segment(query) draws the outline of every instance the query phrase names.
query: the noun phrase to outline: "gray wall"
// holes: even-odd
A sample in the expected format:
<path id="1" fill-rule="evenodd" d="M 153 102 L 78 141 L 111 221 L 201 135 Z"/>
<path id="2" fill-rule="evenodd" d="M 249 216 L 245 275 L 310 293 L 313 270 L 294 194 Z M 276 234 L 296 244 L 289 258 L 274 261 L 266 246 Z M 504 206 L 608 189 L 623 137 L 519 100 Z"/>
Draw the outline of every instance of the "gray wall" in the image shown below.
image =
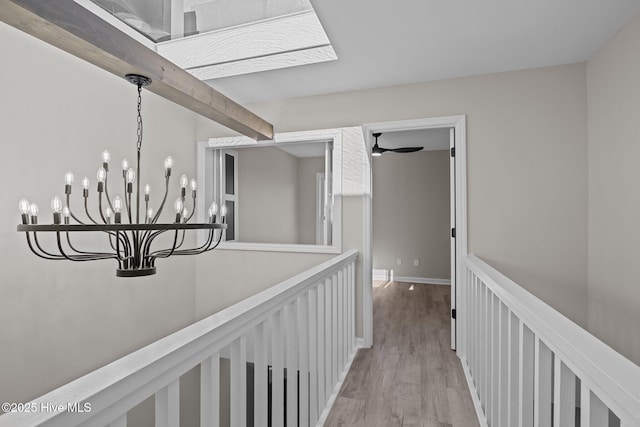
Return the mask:
<path id="1" fill-rule="evenodd" d="M 0 210 L 0 255 L 3 261 L 0 283 L 0 401 L 25 402 L 106 364 L 193 322 L 195 310 L 195 260 L 185 257 L 158 262 L 158 274 L 147 278 L 121 279 L 115 278 L 116 262 L 75 263 L 47 261 L 35 257 L 28 249 L 24 236 L 15 231 L 19 218 L 17 203 L 23 197 L 39 202 L 43 222 L 51 222 L 49 203 L 54 195 L 64 195 L 63 176 L 70 169 L 77 175 L 73 196 L 77 203 L 81 178 L 88 175 L 94 188 L 103 149 L 110 148 L 117 175 L 122 156 L 134 161 L 136 123 L 135 114 L 136 88 L 127 82 L 16 30 L 0 22 L 0 49 L 3 65 L 0 69 L 0 137 L 3 153 L 0 179 L 3 183 Z M 175 162 L 171 201 L 177 196 L 177 177 L 184 171 L 192 177 L 195 171 L 195 114 L 145 91 L 143 98 L 144 133 L 142 174 L 152 186 L 152 199 L 157 203 L 163 179 L 163 159 L 171 153 Z M 92 189 L 90 200 L 92 209 L 97 197 Z"/>
<path id="2" fill-rule="evenodd" d="M 573 320 L 585 326 L 587 317 L 587 219 L 586 72 L 584 63 L 376 89 L 259 103 L 248 107 L 274 124 L 278 132 L 351 126 L 384 121 L 463 114 L 467 115 L 468 147 L 468 177 L 469 251 L 478 255 Z M 355 193 L 343 199 L 344 247 L 362 250 L 361 206 L 371 196 L 365 193 Z M 229 131 L 209 122 L 198 120 L 197 140 L 230 135 Z M 239 256 L 223 268 L 236 268 L 243 263 Z M 288 263 L 287 254 L 280 254 L 279 264 Z M 344 146 L 344 152 L 361 148 Z"/>
<path id="3" fill-rule="evenodd" d="M 298 217 L 297 213 L 298 201 L 297 179 L 298 175 L 298 159 L 294 156 L 275 147 L 238 148 L 239 236 L 241 242 L 274 243 L 295 243 L 299 242 L 298 233 Z"/>
<path id="4" fill-rule="evenodd" d="M 325 165 L 325 161 L 324 157 L 313 157 L 309 158 L 298 158 L 298 175 L 297 179 L 298 191 L 298 207 L 297 205 L 299 243 L 304 244 L 316 244 L 316 191 L 316 177 L 318 172 L 324 172 Z"/>
<path id="5" fill-rule="evenodd" d="M 636 16 L 587 63 L 589 124 L 588 128 L 589 148 L 589 256 L 588 289 L 589 300 L 588 321 L 589 330 L 636 363 L 640 364 L 640 285 L 638 278 L 638 256 L 640 252 L 640 193 L 637 186 L 640 181 L 640 168 L 637 163 L 640 156 L 640 130 L 638 118 L 640 107 L 640 16 Z"/>
<path id="6" fill-rule="evenodd" d="M 435 279 L 450 279 L 450 186 L 449 163 L 450 159 L 448 150 L 440 150 L 403 154 L 388 153 L 372 159 L 373 213 L 373 269 L 393 270 L 394 276 Z M 414 259 L 419 259 L 419 266 L 414 266 Z M 397 258 L 401 259 L 402 265 L 397 265 Z"/>

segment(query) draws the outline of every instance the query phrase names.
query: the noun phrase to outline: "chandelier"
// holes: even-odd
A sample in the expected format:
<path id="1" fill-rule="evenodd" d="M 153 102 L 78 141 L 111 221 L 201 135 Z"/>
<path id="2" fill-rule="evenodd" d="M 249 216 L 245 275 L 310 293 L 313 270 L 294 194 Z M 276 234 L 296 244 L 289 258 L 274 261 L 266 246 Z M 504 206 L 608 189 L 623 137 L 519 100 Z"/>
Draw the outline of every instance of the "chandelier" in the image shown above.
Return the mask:
<path id="1" fill-rule="evenodd" d="M 214 249 L 221 242 L 223 231 L 226 227 L 226 206 L 221 207 L 219 221 L 217 203 L 213 203 L 208 211 L 208 221 L 204 223 L 189 223 L 195 212 L 197 193 L 197 183 L 193 178 L 190 182 L 185 174 L 179 179 L 180 191 L 174 205 L 175 216 L 172 223 L 158 223 L 168 197 L 173 161 L 169 156 L 164 163 L 165 193 L 156 212 L 150 207 L 150 185 L 145 185 L 142 194 L 140 190 L 140 164 L 143 129 L 141 111 L 142 87 L 151 84 L 151 79 L 141 75 L 129 74 L 125 78 L 138 87 L 137 119 L 137 152 L 136 169 L 131 168 L 126 158 L 122 162 L 122 196 L 110 197 L 109 176 L 110 153 L 105 150 L 102 154 L 102 164 L 97 173 L 97 210 L 92 214 L 89 208 L 89 195 L 90 181 L 86 176 L 82 181 L 82 203 L 85 218 L 81 218 L 72 208 L 71 203 L 74 175 L 69 171 L 65 176 L 65 201 L 56 195 L 50 202 L 53 213 L 53 224 L 38 224 L 38 206 L 25 199 L 19 201 L 22 222 L 16 229 L 25 233 L 28 246 L 35 255 L 48 260 L 90 261 L 114 259 L 118 266 L 116 275 L 120 277 L 148 276 L 156 273 L 156 260 L 176 255 L 197 255 Z M 103 251 L 80 250 L 74 242 L 74 236 L 84 232 L 101 232 L 106 239 Z M 188 248 L 184 248 L 186 230 L 206 230 L 204 243 Z M 55 234 L 47 249 L 41 244 L 39 233 Z M 187 207 L 187 186 L 192 200 L 191 215 Z M 141 211 L 141 197 L 144 201 L 144 207 Z"/>

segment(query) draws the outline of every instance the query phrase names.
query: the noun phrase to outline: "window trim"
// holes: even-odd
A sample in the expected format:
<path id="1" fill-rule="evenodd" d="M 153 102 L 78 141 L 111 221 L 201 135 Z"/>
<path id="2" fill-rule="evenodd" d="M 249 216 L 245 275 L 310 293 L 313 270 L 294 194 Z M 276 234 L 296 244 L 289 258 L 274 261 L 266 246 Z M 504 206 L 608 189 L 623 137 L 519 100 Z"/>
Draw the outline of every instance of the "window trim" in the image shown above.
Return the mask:
<path id="1" fill-rule="evenodd" d="M 213 199 L 213 150 L 218 149 L 226 150 L 245 147 L 272 146 L 289 143 L 304 143 L 333 142 L 332 159 L 332 188 L 334 200 L 333 209 L 332 245 L 283 244 L 271 243 L 237 242 L 221 242 L 217 249 L 277 252 L 294 252 L 309 253 L 338 254 L 342 252 L 342 147 L 343 133 L 342 129 L 317 130 L 280 133 L 276 133 L 273 140 L 261 141 L 256 141 L 247 137 L 211 138 L 207 141 L 199 142 L 197 149 L 197 165 L 198 181 L 201 189 L 197 209 L 197 215 L 200 222 L 205 220 L 207 202 Z"/>

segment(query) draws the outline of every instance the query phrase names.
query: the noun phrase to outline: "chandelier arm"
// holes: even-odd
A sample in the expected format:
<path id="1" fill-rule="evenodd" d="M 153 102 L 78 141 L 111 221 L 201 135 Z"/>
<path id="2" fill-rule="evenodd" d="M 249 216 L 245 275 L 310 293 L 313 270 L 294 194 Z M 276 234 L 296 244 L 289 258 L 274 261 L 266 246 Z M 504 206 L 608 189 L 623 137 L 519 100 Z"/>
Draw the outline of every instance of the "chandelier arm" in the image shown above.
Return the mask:
<path id="1" fill-rule="evenodd" d="M 200 254 L 213 249 L 218 246 L 221 240 L 222 234 L 222 230 L 220 230 L 220 234 L 216 244 L 212 249 L 211 245 L 214 239 L 215 229 L 211 229 L 209 233 L 209 237 L 207 239 L 206 243 L 205 243 L 199 247 L 190 249 L 186 249 L 178 251 L 175 251 L 173 255 L 195 255 Z M 151 255 L 160 254 L 164 254 L 167 250 L 161 250 Z"/>
<path id="2" fill-rule="evenodd" d="M 25 232 L 28 244 L 29 247 L 34 254 L 39 257 L 44 259 L 51 260 L 62 260 L 65 258 L 61 256 L 60 255 L 46 254 L 46 252 L 42 252 L 46 255 L 44 255 L 36 250 L 33 245 L 30 237 L 29 232 Z M 34 236 L 34 241 L 35 239 L 35 232 L 33 232 Z M 40 249 L 38 244 L 38 249 Z"/>
<path id="3" fill-rule="evenodd" d="M 84 203 L 85 213 L 91 222 L 96 225 L 98 224 L 92 217 L 89 212 L 88 207 L 88 198 L 84 198 Z"/>
<path id="4" fill-rule="evenodd" d="M 151 262 L 150 261 L 151 265 L 155 265 L 155 259 L 158 258 L 167 258 L 171 256 L 174 252 L 176 248 L 177 238 L 178 240 L 178 234 L 179 230 L 175 230 L 174 237 L 174 241 L 171 249 L 166 253 L 159 255 L 155 255 L 151 254 L 146 256 L 146 258 L 149 258 Z"/>
<path id="5" fill-rule="evenodd" d="M 87 254 L 106 255 L 110 255 L 109 253 L 101 252 L 93 252 L 83 251 L 76 249 L 73 245 L 70 240 L 69 232 L 64 232 L 66 236 L 66 240 L 69 247 L 72 251 L 77 253 L 78 254 Z"/>
<path id="6" fill-rule="evenodd" d="M 104 191 L 106 198 L 106 199 L 111 210 L 114 211 L 110 197 L 108 191 L 108 169 L 106 169 L 104 184 Z"/>
<path id="7" fill-rule="evenodd" d="M 192 211 L 188 218 L 185 221 L 185 223 L 190 221 L 194 215 L 196 210 L 196 196 L 192 196 L 193 205 L 192 207 Z"/>
<path id="8" fill-rule="evenodd" d="M 122 233 L 122 237 L 120 231 L 116 231 L 115 235 L 119 238 L 116 242 L 116 255 L 119 262 L 125 263 L 125 266 L 128 266 L 130 264 L 133 257 L 131 254 L 131 248 L 130 243 L 126 235 L 126 233 Z M 124 242 L 124 256 L 121 256 L 120 253 L 119 242 Z M 126 267 L 124 268 L 130 268 Z"/>
<path id="9" fill-rule="evenodd" d="M 182 230 L 182 234 L 181 237 L 180 242 L 176 247 L 175 249 L 177 250 L 181 248 L 184 242 L 185 235 L 185 231 L 187 230 Z"/>
<path id="10" fill-rule="evenodd" d="M 130 196 L 127 191 L 127 183 L 126 178 L 127 177 L 123 178 L 124 182 L 124 193 L 122 193 L 126 196 L 124 197 L 126 212 L 127 210 L 127 215 L 129 219 L 129 223 L 132 223 L 131 219 L 131 215 L 130 204 L 131 203 Z"/>
<path id="11" fill-rule="evenodd" d="M 125 199 L 127 207 L 127 212 L 130 225 L 131 224 L 133 224 L 132 218 L 131 205 L 131 193 L 124 193 L 126 194 Z"/>
<path id="12" fill-rule="evenodd" d="M 56 237 L 58 248 L 63 257 L 71 261 L 90 261 L 106 259 L 112 259 L 117 258 L 113 255 L 101 256 L 97 254 L 85 255 L 67 255 L 64 250 L 62 246 L 62 242 L 60 236 L 60 232 L 56 232 Z"/>
<path id="13" fill-rule="evenodd" d="M 104 216 L 102 209 L 102 193 L 99 193 L 98 204 L 98 210 L 101 218 L 104 224 L 107 224 L 107 222 Z"/>
<path id="14" fill-rule="evenodd" d="M 153 232 L 149 235 L 143 247 L 143 251 L 142 252 L 146 254 L 145 257 L 146 258 L 150 252 L 150 248 L 153 241 L 157 236 L 169 230 L 158 230 L 160 231 Z"/>
<path id="15" fill-rule="evenodd" d="M 179 251 L 175 251 L 172 255 L 174 256 L 179 255 L 198 255 L 210 251 L 214 249 L 218 246 L 221 241 L 221 235 L 215 245 L 211 246 L 213 239 L 212 239 L 205 245 L 204 245 L 199 248 L 187 249 Z"/>
<path id="16" fill-rule="evenodd" d="M 109 236 L 109 241 L 111 248 L 115 251 L 119 258 L 119 249 L 121 242 L 125 250 L 125 256 L 128 251 L 129 245 L 128 241 L 125 236 L 121 236 L 119 232 L 106 232 Z M 116 242 L 115 246 L 113 240 L 115 236 Z"/>
<path id="17" fill-rule="evenodd" d="M 156 223 L 163 210 L 167 197 L 169 189 L 169 181 L 170 177 L 168 176 L 167 175 L 165 182 L 165 195 L 164 193 L 163 199 L 156 215 L 154 216 L 153 223 Z"/>
<path id="18" fill-rule="evenodd" d="M 67 194 L 66 197 L 66 205 L 69 210 L 70 216 L 77 222 L 84 225 L 84 221 L 83 223 L 78 217 L 76 217 L 71 208 L 70 201 L 70 194 Z"/>
<path id="19" fill-rule="evenodd" d="M 48 252 L 42 248 L 39 242 L 36 232 L 33 232 L 33 237 L 37 248 L 44 254 L 51 257 L 59 257 L 60 255 L 55 254 Z"/>

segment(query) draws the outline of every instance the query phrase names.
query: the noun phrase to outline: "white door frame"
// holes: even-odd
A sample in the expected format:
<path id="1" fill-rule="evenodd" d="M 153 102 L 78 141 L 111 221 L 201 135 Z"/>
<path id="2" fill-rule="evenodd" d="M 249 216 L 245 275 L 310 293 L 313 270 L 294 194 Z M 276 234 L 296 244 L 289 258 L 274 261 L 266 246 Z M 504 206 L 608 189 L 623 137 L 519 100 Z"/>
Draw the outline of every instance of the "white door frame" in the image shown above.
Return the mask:
<path id="1" fill-rule="evenodd" d="M 456 280 L 451 283 L 452 289 L 451 308 L 455 310 L 458 305 L 458 296 L 456 292 L 456 283 L 462 280 L 461 257 L 467 254 L 467 215 L 466 144 L 466 115 L 461 115 L 364 124 L 363 129 L 368 160 L 369 169 L 367 197 L 363 198 L 363 304 L 363 345 L 370 348 L 373 344 L 373 303 L 372 280 L 372 209 L 371 150 L 373 143 L 371 133 L 376 132 L 407 131 L 412 130 L 442 128 L 455 128 L 455 180 L 453 184 L 455 191 L 456 246 L 455 251 L 455 274 Z M 451 348 L 456 350 L 456 329 L 463 328 L 463 322 L 456 322 L 452 319 L 452 326 Z"/>

